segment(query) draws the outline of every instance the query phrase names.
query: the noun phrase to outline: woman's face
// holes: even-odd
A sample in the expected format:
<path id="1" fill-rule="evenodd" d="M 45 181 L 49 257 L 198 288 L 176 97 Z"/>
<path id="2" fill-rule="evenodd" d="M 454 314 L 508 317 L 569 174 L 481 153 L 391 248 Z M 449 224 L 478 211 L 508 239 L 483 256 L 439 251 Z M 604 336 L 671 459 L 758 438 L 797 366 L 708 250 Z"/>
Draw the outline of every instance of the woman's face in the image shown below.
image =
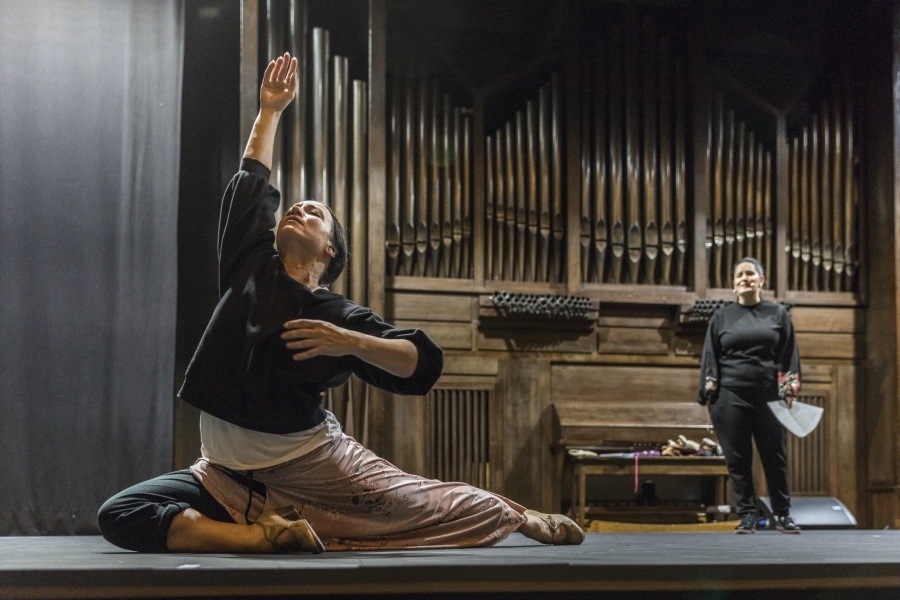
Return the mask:
<path id="1" fill-rule="evenodd" d="M 761 297 L 761 291 L 765 278 L 758 271 L 755 265 L 750 262 L 742 262 L 735 266 L 733 285 L 735 293 L 742 304 L 750 302 L 758 302 Z"/>
<path id="2" fill-rule="evenodd" d="M 332 214 L 324 204 L 311 200 L 307 200 L 296 204 L 286 211 L 277 228 L 277 242 L 280 249 L 286 244 L 299 244 L 307 251 L 318 255 L 322 252 L 333 258 L 334 250 L 331 241 L 334 224 Z"/>

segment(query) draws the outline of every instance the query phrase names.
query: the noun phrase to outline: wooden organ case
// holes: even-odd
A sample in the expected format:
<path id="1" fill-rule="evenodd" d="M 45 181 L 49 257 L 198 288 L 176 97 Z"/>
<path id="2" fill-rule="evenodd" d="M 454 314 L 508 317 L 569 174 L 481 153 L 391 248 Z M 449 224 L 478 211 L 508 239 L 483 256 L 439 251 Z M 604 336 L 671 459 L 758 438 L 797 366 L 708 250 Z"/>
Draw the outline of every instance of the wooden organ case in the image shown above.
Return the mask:
<path id="1" fill-rule="evenodd" d="M 347 273 L 334 288 L 399 325 L 424 328 L 446 351 L 444 376 L 427 398 L 392 397 L 354 381 L 329 396 L 329 405 L 353 435 L 406 470 L 444 479 L 469 481 L 539 509 L 558 510 L 570 500 L 553 450 L 557 437 L 554 402 L 693 402 L 692 384 L 667 386 L 666 381 L 694 381 L 710 303 L 731 299 L 731 265 L 742 256 L 757 256 L 768 272 L 768 297 L 790 304 L 804 364 L 803 400 L 826 407 L 824 423 L 812 437 L 789 441 L 793 493 L 836 496 L 861 515 L 858 428 L 866 272 L 859 237 L 865 194 L 860 113 L 851 59 L 837 51 L 841 14 L 823 16 L 814 3 L 653 1 L 535 0 L 476 2 L 460 0 L 244 1 L 242 12 L 242 129 L 250 129 L 260 65 L 283 48 L 299 56 L 302 88 L 281 136 L 273 177 L 289 203 L 308 196 L 328 202 L 349 229 L 352 255 Z"/>

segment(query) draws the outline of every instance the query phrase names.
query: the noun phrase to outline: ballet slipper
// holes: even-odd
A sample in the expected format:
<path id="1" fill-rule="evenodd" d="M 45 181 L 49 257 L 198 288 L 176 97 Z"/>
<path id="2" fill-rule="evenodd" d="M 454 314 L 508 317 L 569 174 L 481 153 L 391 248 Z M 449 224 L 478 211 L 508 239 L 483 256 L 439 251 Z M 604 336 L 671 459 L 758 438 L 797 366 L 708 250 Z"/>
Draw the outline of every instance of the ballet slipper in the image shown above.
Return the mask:
<path id="1" fill-rule="evenodd" d="M 301 519 L 299 513 L 291 506 L 266 511 L 262 513 L 255 523 L 263 527 L 265 539 L 270 543 L 275 551 L 279 553 L 293 552 L 297 551 L 318 554 L 325 551 L 325 547 L 307 520 Z"/>
<path id="2" fill-rule="evenodd" d="M 557 514 L 549 514 L 529 509 L 525 511 L 524 515 L 535 517 L 546 523 L 550 532 L 550 536 L 548 540 L 541 539 L 538 541 L 554 545 L 578 545 L 582 543 L 585 537 L 583 530 L 571 519 L 565 515 Z"/>

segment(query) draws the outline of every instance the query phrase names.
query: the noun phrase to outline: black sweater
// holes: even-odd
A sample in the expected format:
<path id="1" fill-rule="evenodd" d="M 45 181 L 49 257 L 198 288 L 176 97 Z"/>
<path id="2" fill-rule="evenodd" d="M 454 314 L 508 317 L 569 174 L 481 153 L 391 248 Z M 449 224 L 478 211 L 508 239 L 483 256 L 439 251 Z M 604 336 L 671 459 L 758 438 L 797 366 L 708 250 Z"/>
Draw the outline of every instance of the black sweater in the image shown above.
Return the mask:
<path id="1" fill-rule="evenodd" d="M 701 404 L 706 404 L 710 398 L 704 391 L 705 379 L 709 377 L 717 380 L 719 388 L 739 389 L 756 388 L 762 390 L 769 388 L 774 392 L 773 399 L 777 398 L 777 373 L 793 372 L 800 380 L 800 368 L 799 355 L 792 323 L 786 308 L 778 303 L 764 300 L 754 306 L 743 306 L 736 302 L 727 304 L 718 309 L 711 319 L 708 327 L 701 359 L 700 385 L 698 399 Z"/>
<path id="2" fill-rule="evenodd" d="M 325 420 L 322 400 L 325 390 L 345 383 L 353 373 L 368 383 L 392 393 L 426 395 L 442 373 L 443 351 L 419 329 L 395 329 L 370 310 L 325 289 L 313 292 L 288 276 L 274 247 L 275 213 L 280 203 L 280 193 L 268 183 L 269 169 L 255 160 L 245 159 L 225 191 L 220 214 L 218 242 L 220 299 L 189 366 L 179 396 L 209 414 L 242 427 L 269 433 L 289 433 L 309 429 Z M 284 322 L 298 318 L 321 320 L 352 330 L 387 339 L 407 339 L 418 347 L 418 364 L 409 378 L 396 377 L 353 356 L 332 357 L 322 356 L 295 362 L 281 337 Z"/>

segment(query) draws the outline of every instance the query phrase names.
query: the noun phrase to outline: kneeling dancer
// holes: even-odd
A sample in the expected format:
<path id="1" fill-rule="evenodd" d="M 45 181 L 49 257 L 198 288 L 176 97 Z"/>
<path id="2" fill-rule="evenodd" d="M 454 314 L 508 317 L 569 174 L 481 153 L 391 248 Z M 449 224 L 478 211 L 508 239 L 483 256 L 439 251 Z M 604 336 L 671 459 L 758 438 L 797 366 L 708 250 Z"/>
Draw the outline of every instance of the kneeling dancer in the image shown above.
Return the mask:
<path id="1" fill-rule="evenodd" d="M 201 457 L 190 468 L 163 475 L 124 490 L 103 503 L 97 518 L 104 538 L 122 548 L 143 552 L 201 552 L 256 553 L 365 549 L 489 547 L 515 531 L 547 544 L 580 544 L 585 533 L 568 517 L 531 511 L 507 499 L 463 483 L 448 483 L 405 473 L 343 433 L 335 416 L 323 408 L 323 393 L 356 375 L 367 383 L 396 394 L 426 394 L 441 375 L 444 353 L 420 330 L 395 328 L 370 311 L 325 288 L 342 273 L 348 254 L 344 230 L 327 205 L 310 199 L 291 206 L 276 225 L 281 193 L 269 183 L 276 129 L 283 111 L 294 98 L 297 86 L 297 60 L 286 54 L 268 63 L 260 90 L 260 108 L 239 168 L 226 190 L 220 210 L 218 240 L 220 299 L 185 376 L 179 396 L 200 409 Z"/>

